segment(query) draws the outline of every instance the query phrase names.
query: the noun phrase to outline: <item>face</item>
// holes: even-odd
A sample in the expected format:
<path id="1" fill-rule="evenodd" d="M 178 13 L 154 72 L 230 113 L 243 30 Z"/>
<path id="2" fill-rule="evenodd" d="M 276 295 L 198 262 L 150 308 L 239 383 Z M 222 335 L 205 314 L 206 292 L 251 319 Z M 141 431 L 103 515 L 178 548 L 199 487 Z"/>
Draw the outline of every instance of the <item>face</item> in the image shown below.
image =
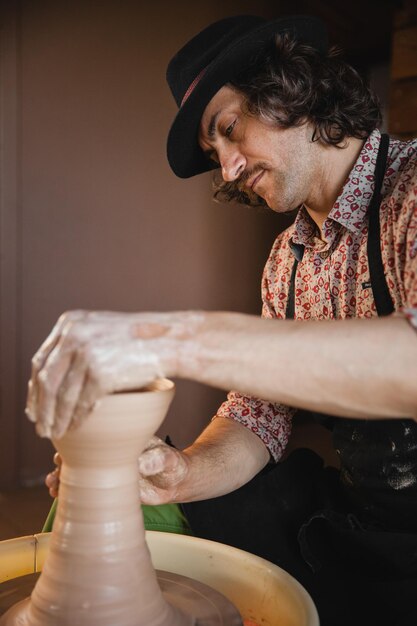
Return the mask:
<path id="1" fill-rule="evenodd" d="M 285 212 L 296 208 L 303 203 L 308 203 L 308 199 L 317 178 L 317 167 L 316 142 L 312 142 L 313 128 L 310 124 L 306 123 L 298 127 L 283 129 L 245 113 L 244 106 L 245 100 L 243 94 L 225 85 L 219 90 L 206 107 L 200 123 L 199 136 L 199 144 L 208 157 L 219 163 L 224 181 L 233 182 L 250 197 L 261 196 L 270 208 L 278 212 Z"/>

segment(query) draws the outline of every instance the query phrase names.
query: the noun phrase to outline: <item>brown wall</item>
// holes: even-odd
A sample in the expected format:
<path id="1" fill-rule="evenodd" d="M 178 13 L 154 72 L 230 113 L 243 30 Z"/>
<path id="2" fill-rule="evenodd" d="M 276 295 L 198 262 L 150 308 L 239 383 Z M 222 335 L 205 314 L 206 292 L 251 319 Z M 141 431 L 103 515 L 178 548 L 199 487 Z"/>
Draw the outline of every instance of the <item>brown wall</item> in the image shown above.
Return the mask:
<path id="1" fill-rule="evenodd" d="M 250 12 L 261 14 L 268 3 L 250 2 L 112 2 L 29 0 L 21 3 L 4 3 L 1 37 L 3 52 L 2 125 L 7 131 L 2 173 L 4 183 L 2 249 L 4 255 L 2 293 L 2 442 L 0 478 L 4 485 L 37 482 L 52 464 L 52 448 L 49 442 L 38 438 L 23 413 L 31 357 L 63 310 L 78 308 L 120 310 L 224 309 L 259 313 L 259 277 L 273 237 L 282 229 L 283 221 L 275 215 L 215 204 L 210 200 L 210 175 L 184 181 L 174 177 L 165 159 L 165 139 L 176 108 L 163 78 L 168 60 L 185 40 L 211 21 L 228 14 Z M 179 380 L 177 394 L 161 434 L 169 434 L 179 447 L 189 443 L 209 419 L 226 394 Z"/>

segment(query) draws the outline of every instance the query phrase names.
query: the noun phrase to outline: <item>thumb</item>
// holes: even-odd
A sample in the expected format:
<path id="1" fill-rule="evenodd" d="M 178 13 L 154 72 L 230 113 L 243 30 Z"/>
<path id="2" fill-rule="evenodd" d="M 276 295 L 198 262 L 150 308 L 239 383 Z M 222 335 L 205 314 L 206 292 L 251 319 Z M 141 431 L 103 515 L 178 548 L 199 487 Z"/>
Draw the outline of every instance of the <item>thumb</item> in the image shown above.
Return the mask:
<path id="1" fill-rule="evenodd" d="M 164 444 L 162 444 L 146 450 L 142 453 L 138 460 L 139 472 L 144 476 L 152 476 L 163 472 L 174 473 L 178 467 L 182 459 L 181 453 L 177 450 Z"/>

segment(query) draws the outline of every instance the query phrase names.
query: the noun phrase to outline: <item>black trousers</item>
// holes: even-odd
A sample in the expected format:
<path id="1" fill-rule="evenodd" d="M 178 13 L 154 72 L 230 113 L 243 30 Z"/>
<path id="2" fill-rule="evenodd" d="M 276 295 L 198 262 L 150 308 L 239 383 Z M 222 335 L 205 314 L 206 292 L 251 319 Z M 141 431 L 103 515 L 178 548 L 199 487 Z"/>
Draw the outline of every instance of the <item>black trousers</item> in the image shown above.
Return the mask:
<path id="1" fill-rule="evenodd" d="M 309 449 L 295 450 L 283 463 L 268 466 L 248 484 L 226 496 L 182 505 L 194 535 L 234 546 L 258 555 L 280 566 L 300 582 L 312 596 L 319 613 L 321 626 L 417 626 L 417 532 L 386 529 L 368 522 L 364 523 L 347 506 L 339 481 L 339 471 L 333 468 L 324 468 L 321 458 Z"/>

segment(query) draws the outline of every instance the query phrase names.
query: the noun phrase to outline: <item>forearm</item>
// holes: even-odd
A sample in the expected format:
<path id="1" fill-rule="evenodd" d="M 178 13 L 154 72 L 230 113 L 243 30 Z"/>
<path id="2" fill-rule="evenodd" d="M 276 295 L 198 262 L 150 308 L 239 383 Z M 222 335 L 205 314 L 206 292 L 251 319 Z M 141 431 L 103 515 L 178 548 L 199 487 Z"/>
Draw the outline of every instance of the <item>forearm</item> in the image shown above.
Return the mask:
<path id="1" fill-rule="evenodd" d="M 193 444 L 184 451 L 189 463 L 189 469 L 186 479 L 182 482 L 174 499 L 177 502 L 195 501 L 220 496 L 235 490 L 247 482 L 254 476 L 267 464 L 269 457 L 267 449 L 260 439 L 252 432 L 234 420 L 219 417 L 213 420 Z"/>
<path id="2" fill-rule="evenodd" d="M 73 427 L 87 416 L 99 398 L 106 394 L 128 389 L 137 389 L 162 376 L 184 377 L 227 390 L 231 388 L 244 393 L 298 408 L 304 408 L 342 416 L 363 417 L 417 417 L 417 335 L 406 320 L 400 317 L 337 321 L 299 321 L 269 320 L 243 314 L 210 312 L 141 313 L 137 314 L 75 311 L 62 315 L 48 337 L 33 358 L 26 413 L 36 423 L 38 434 L 60 438 L 71 423 Z"/>
<path id="3" fill-rule="evenodd" d="M 378 318 L 370 320 L 316 321 L 303 322 L 264 320 L 252 316 L 230 313 L 207 313 L 202 323 L 193 337 L 183 342 L 177 375 L 225 389 L 233 389 L 292 406 L 348 417 L 417 417 L 417 336 L 406 320 L 400 317 Z"/>

